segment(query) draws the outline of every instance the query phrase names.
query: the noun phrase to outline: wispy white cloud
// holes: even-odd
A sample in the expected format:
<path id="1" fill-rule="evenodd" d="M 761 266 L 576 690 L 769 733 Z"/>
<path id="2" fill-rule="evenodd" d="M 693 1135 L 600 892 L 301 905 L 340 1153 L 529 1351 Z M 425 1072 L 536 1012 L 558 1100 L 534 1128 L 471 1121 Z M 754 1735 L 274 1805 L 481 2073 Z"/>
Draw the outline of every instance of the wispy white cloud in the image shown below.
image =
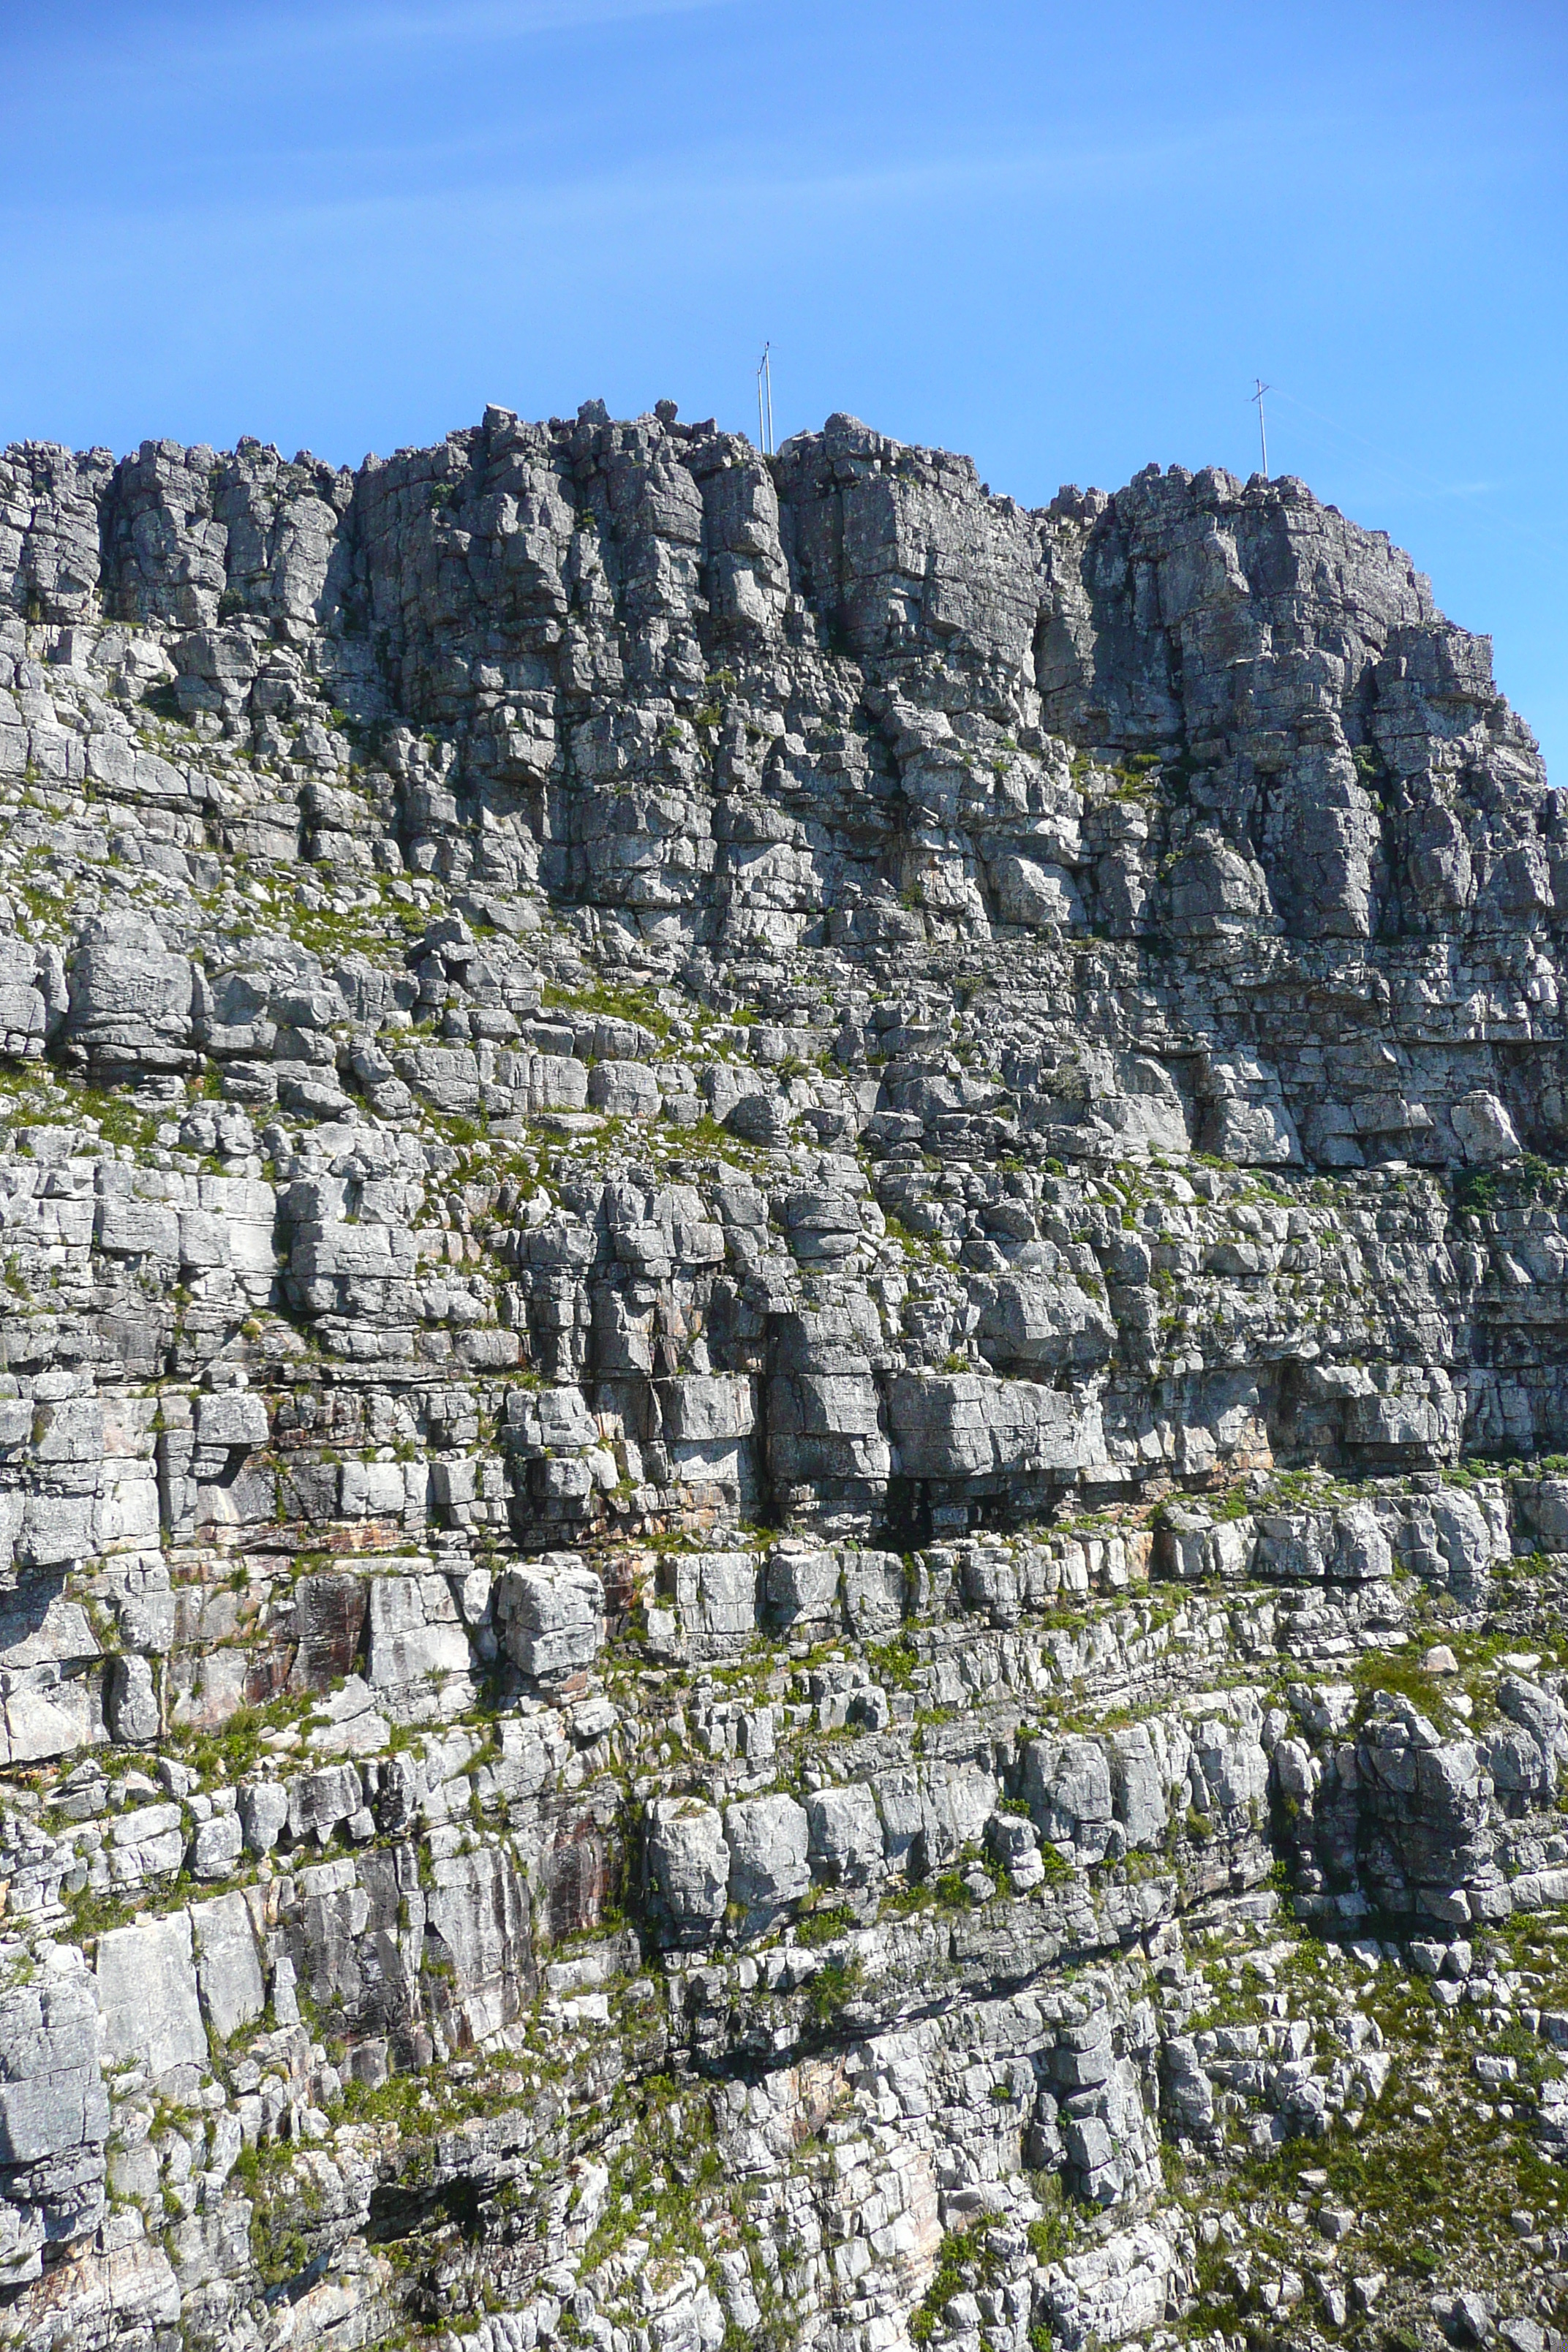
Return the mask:
<path id="1" fill-rule="evenodd" d="M 453 0 L 453 5 L 384 6 L 355 4 L 311 10 L 267 10 L 264 21 L 228 24 L 216 33 L 210 21 L 204 26 L 199 44 L 202 58 L 213 65 L 258 57 L 278 67 L 293 60 L 344 49 L 363 58 L 393 51 L 485 43 L 505 44 L 553 34 L 592 30 L 641 19 L 687 15 L 750 4 L 748 0 Z"/>
<path id="2" fill-rule="evenodd" d="M 33 24 L 8 44 L 4 0 L 0 0 L 0 117 L 26 136 L 58 106 L 68 104 L 78 122 L 105 105 L 122 125 L 128 105 L 163 110 L 172 99 L 188 107 L 195 91 L 216 105 L 247 106 L 257 98 L 302 95 L 289 83 L 291 73 L 342 69 L 358 83 L 405 74 L 422 59 L 462 59 L 482 73 L 486 55 L 563 35 L 595 35 L 619 26 L 752 9 L 758 0 L 449 0 L 449 5 L 417 0 L 383 7 L 374 0 L 324 0 L 317 9 L 265 5 L 218 11 L 166 5 L 107 17 L 98 11 L 61 18 L 43 41 Z"/>
<path id="3" fill-rule="evenodd" d="M 231 194 L 188 198 L 180 189 L 149 189 L 138 198 L 84 189 L 79 205 L 51 191 L 46 209 L 52 219 L 92 217 L 106 206 L 121 226 L 134 221 L 205 231 L 240 226 L 282 236 L 318 229 L 385 232 L 415 225 L 436 235 L 458 226 L 468 236 L 610 217 L 635 237 L 637 223 L 695 211 L 717 242 L 736 215 L 763 214 L 778 223 L 855 210 L 864 214 L 1000 198 L 1135 198 L 1155 188 L 1230 179 L 1247 155 L 1274 151 L 1288 135 L 1320 142 L 1323 128 L 1240 116 L 1173 133 L 1113 142 L 1076 142 L 980 152 L 965 147 L 945 154 L 890 155 L 853 168 L 784 168 L 736 141 L 686 147 L 676 162 L 664 152 L 553 176 L 542 175 L 531 142 L 510 131 L 485 131 L 384 145 L 346 143 L 289 150 L 290 181 L 281 193 L 237 178 Z M 351 181 L 342 190 L 298 194 L 299 167 L 314 163 Z M 27 204 L 0 207 L 0 220 L 22 221 L 41 208 Z M 366 186 L 379 168 L 395 185 Z M 672 5 L 710 5 L 710 0 L 672 0 Z"/>
<path id="4" fill-rule="evenodd" d="M 1406 503 L 1440 505 L 1450 500 L 1468 506 L 1472 520 L 1484 529 L 1500 532 L 1512 540 L 1527 541 L 1561 556 L 1568 552 L 1561 542 L 1539 531 L 1518 514 L 1486 503 L 1500 495 L 1509 496 L 1508 484 L 1494 479 L 1445 480 L 1412 463 L 1408 457 L 1389 451 L 1361 432 L 1332 418 L 1289 392 L 1274 387 L 1275 396 L 1361 453 L 1359 463 L 1363 472 L 1389 485 Z"/>

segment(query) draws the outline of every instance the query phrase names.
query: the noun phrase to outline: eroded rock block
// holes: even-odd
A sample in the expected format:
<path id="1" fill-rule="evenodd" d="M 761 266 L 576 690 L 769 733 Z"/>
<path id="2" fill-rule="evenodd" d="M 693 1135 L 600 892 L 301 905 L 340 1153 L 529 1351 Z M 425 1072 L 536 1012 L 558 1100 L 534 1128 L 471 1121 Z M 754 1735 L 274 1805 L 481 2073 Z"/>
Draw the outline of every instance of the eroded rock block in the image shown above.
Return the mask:
<path id="1" fill-rule="evenodd" d="M 677 1940 L 705 1941 L 721 1924 L 729 1897 L 730 1857 L 721 1812 L 694 1800 L 675 1798 L 657 1800 L 649 1809 L 646 1837 L 646 1877 L 657 1911 Z"/>
<path id="2" fill-rule="evenodd" d="M 574 1553 L 548 1554 L 525 1568 L 505 1570 L 496 1582 L 494 1602 L 498 1632 L 509 1655 L 522 1673 L 541 1681 L 569 1676 L 588 1667 L 604 1639 L 604 1591 L 599 1577 Z"/>
<path id="3" fill-rule="evenodd" d="M 79 1953 L 56 1945 L 30 1980 L 0 1992 L 0 2277 L 11 2285 L 39 2276 L 45 2249 L 80 2238 L 97 2226 L 104 2211 L 105 2152 L 110 2116 L 100 2070 L 99 2015 L 93 1983 Z"/>
<path id="4" fill-rule="evenodd" d="M 160 1727 L 160 1710 L 150 1661 L 132 1653 L 122 1653 L 110 1661 L 106 1685 L 105 1711 L 110 1737 L 117 1744 L 131 1746 L 147 1745 L 156 1739 Z"/>
<path id="5" fill-rule="evenodd" d="M 178 1072 L 189 1066 L 193 982 L 189 960 L 171 950 L 154 925 L 140 915 L 116 914 L 94 919 L 83 929 L 69 970 L 70 1002 L 66 1029 L 70 1049 L 94 1072 L 102 1075 Z"/>
<path id="6" fill-rule="evenodd" d="M 104 2048 L 111 2058 L 140 2062 L 156 2080 L 186 2068 L 205 2072 L 209 2056 L 198 1999 L 190 1916 L 182 1910 L 109 1931 L 99 1938 L 96 1970 Z"/>
<path id="7" fill-rule="evenodd" d="M 224 2041 L 262 2015 L 265 2003 L 265 1985 L 249 1911 L 243 1894 L 236 1891 L 191 1906 L 190 1914 L 201 2003 L 214 2032 Z"/>
<path id="8" fill-rule="evenodd" d="M 871 1789 L 862 1784 L 855 1783 L 820 1791 L 806 1799 L 810 1865 L 830 1884 L 864 1882 L 881 1866 L 883 1848 L 881 1826 Z"/>
<path id="9" fill-rule="evenodd" d="M 752 1798 L 729 1806 L 724 1812 L 724 1833 L 730 1854 L 729 1897 L 744 1912 L 747 1933 L 762 1932 L 807 1893 L 810 1883 L 808 1864 L 809 1823 L 805 1809 L 789 1797 L 781 1795 Z"/>

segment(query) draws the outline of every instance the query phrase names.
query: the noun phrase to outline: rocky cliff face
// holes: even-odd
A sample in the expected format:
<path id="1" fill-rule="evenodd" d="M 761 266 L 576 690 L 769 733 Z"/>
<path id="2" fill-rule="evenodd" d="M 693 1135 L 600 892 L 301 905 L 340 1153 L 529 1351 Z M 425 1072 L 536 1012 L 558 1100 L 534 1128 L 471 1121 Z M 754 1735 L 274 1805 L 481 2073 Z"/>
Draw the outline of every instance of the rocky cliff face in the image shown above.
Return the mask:
<path id="1" fill-rule="evenodd" d="M 1169 471 L 1025 512 L 955 460 L 835 419 L 771 458 L 669 408 L 625 425 L 589 404 L 573 422 L 483 425 L 352 475 L 267 448 L 10 449 L 0 464 L 0 2343 L 131 2352 L 370 2346 L 688 2352 L 1276 2344 L 1557 2346 L 1568 2292 L 1568 1101 L 1559 975 L 1568 946 L 1568 814 L 1489 669 L 1401 553 L 1287 481 Z"/>

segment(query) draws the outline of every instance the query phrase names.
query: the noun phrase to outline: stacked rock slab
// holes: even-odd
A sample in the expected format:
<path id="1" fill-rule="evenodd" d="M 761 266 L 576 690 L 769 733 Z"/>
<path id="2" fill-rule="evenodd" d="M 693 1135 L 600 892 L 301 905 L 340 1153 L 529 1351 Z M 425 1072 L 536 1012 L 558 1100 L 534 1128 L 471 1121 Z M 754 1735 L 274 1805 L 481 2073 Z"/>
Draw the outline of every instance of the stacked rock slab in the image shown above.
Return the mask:
<path id="1" fill-rule="evenodd" d="M 1285 481 L 1172 468 L 1026 512 L 955 459 L 836 418 L 771 457 L 671 407 L 621 424 L 595 404 L 542 425 L 510 415 L 350 472 L 265 447 L 5 452 L 0 495 L 0 2345 L 126 2352 L 362 2345 L 723 2352 L 743 2338 L 831 2352 L 1490 2342 L 1554 2352 L 1568 2326 L 1568 1099 L 1560 991 L 1568 935 L 1568 820 L 1529 734 L 1403 553 Z"/>

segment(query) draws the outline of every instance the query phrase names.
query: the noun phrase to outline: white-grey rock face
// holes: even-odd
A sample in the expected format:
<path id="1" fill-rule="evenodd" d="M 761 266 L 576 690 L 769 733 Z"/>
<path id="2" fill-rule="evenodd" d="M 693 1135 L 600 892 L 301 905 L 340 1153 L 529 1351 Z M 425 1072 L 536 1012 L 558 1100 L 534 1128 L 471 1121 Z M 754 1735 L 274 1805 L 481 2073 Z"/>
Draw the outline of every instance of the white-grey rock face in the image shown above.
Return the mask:
<path id="1" fill-rule="evenodd" d="M 105 2050 L 112 2058 L 140 2062 L 155 2081 L 186 2067 L 205 2072 L 207 2056 L 206 2036 L 199 2007 L 190 1916 L 182 1910 L 110 1931 L 100 1938 L 95 1968 Z"/>
<path id="2" fill-rule="evenodd" d="M 653 1900 L 675 1934 L 684 1940 L 706 1941 L 724 1916 L 731 1863 L 721 1815 L 716 1809 L 685 1799 L 659 1799 L 650 1809 L 647 1845 L 648 1883 Z"/>
<path id="3" fill-rule="evenodd" d="M 1531 738 L 1406 558 L 1294 483 L 1169 468 L 1026 513 L 956 460 L 835 417 L 772 457 L 671 410 L 618 424 L 591 403 L 574 420 L 482 424 L 351 473 L 266 448 L 10 449 L 0 472 L 0 2352 L 310 2352 L 310 2347 L 870 2352 L 1465 2342 L 1560 2352 L 1568 2051 L 1568 830 Z"/>
<path id="4" fill-rule="evenodd" d="M 10 2285 L 40 2276 L 45 2251 L 89 2233 L 104 2215 L 105 2144 L 110 2129 L 110 2107 L 101 2075 L 98 2008 L 89 1979 L 76 1951 L 54 1945 L 30 1979 L 0 1993 L 0 2183 L 5 2201 L 0 2224 L 0 2273 Z"/>
<path id="5" fill-rule="evenodd" d="M 805 1808 L 809 1828 L 809 1844 L 812 1862 L 828 1880 L 846 1882 L 867 1880 L 875 1874 L 882 1860 L 882 1832 L 873 1793 L 868 1787 L 858 1783 L 821 1791 L 808 1798 Z"/>
<path id="6" fill-rule="evenodd" d="M 214 2032 L 225 2042 L 261 2016 L 265 2004 L 265 1988 L 251 1916 L 244 1895 L 237 1891 L 192 1906 L 190 1916 L 202 2006 Z"/>
<path id="7" fill-rule="evenodd" d="M 604 1595 L 599 1577 L 573 1554 L 547 1555 L 532 1567 L 506 1570 L 498 1582 L 495 1598 L 497 1625 L 508 1654 L 522 1673 L 536 1680 L 573 1675 L 590 1666 L 604 1635 Z"/>
<path id="8" fill-rule="evenodd" d="M 805 1810 L 786 1795 L 753 1798 L 728 1807 L 723 1820 L 730 1858 L 729 1885 L 731 1898 L 751 1921 L 764 1927 L 807 1894 L 811 1881 L 807 1863 L 808 1823 Z"/>

